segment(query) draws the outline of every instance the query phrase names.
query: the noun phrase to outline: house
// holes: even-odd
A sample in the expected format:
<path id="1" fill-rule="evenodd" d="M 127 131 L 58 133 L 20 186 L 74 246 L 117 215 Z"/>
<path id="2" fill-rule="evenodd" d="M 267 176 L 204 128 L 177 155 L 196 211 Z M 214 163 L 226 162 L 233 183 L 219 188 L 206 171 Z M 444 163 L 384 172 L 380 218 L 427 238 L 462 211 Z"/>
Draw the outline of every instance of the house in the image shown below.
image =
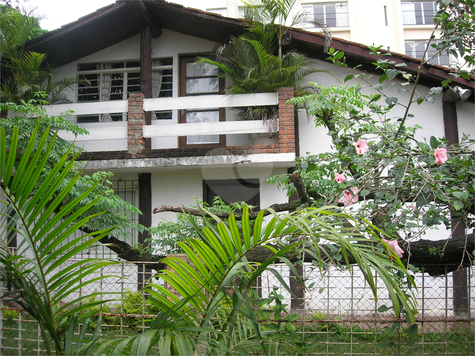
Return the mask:
<path id="1" fill-rule="evenodd" d="M 325 131 L 317 128 L 302 110 L 295 116 L 293 106 L 285 103 L 293 96 L 293 90 L 282 88 L 279 92 L 242 95 L 224 95 L 225 83 L 216 80 L 213 69 L 206 65 L 194 65 L 195 57 L 211 55 L 216 46 L 245 31 L 243 21 L 193 9 L 161 0 L 119 1 L 29 42 L 26 49 L 47 54 L 49 63 L 55 68 L 54 78 L 76 75 L 89 81 L 91 86 L 79 85 L 67 94 L 73 103 L 48 107 L 51 116 L 73 109 L 72 120 L 90 131 L 90 136 L 77 139 L 76 144 L 87 149 L 82 158 L 87 163 L 86 172 L 103 170 L 115 172 L 116 184 L 123 184 L 122 194 L 144 212 L 139 221 L 146 226 L 156 226 L 161 219 L 174 220 L 174 213 L 153 214 L 153 209 L 162 205 L 195 206 L 195 197 L 208 202 L 217 194 L 227 202 L 243 200 L 261 208 L 287 201 L 287 197 L 275 186 L 266 182 L 269 177 L 286 173 L 293 168 L 295 158 L 302 154 L 328 151 L 329 141 Z M 413 107 L 414 121 L 424 127 L 424 136 L 445 136 L 454 140 L 463 133 L 475 135 L 474 108 L 474 82 L 455 77 L 452 85 L 472 93 L 466 102 L 448 94 L 437 97 L 434 104 Z M 340 84 L 347 74 L 346 70 L 326 60 L 324 35 L 302 29 L 293 29 L 291 46 L 308 56 L 319 69 L 331 71 L 335 74 L 314 73 L 307 80 L 327 85 Z M 373 63 L 376 58 L 366 46 L 335 37 L 330 46 L 344 53 L 349 65 L 360 65 L 359 70 L 378 76 Z M 269 127 L 269 123 L 257 121 L 237 121 L 233 107 L 279 105 L 278 128 Z M 426 92 L 451 75 L 449 69 L 436 65 L 427 65 L 421 74 L 419 91 Z M 416 73 L 421 61 L 393 52 L 392 59 L 398 63 L 405 63 L 407 72 Z"/>

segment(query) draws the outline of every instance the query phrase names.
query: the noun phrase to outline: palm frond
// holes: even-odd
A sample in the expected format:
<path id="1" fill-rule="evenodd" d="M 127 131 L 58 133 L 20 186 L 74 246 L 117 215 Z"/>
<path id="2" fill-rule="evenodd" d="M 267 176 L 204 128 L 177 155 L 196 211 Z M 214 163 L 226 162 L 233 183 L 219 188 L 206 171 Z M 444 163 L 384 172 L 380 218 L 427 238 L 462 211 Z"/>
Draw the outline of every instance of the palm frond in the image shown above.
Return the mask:
<path id="1" fill-rule="evenodd" d="M 80 170 L 71 176 L 71 172 L 75 167 L 70 155 L 70 147 L 45 176 L 39 177 L 47 171 L 45 168 L 55 143 L 55 136 L 51 141 L 48 129 L 39 137 L 37 124 L 26 147 L 19 147 L 19 128 L 13 127 L 11 135 L 7 136 L 3 127 L 0 127 L 0 189 L 4 199 L 0 204 L 0 225 L 7 229 L 8 233 L 0 239 L 0 273 L 3 279 L 11 285 L 12 291 L 2 297 L 14 300 L 38 321 L 47 351 L 51 353 L 62 354 L 64 345 L 62 339 L 74 314 L 79 313 L 77 320 L 82 321 L 88 313 L 80 313 L 98 302 L 88 302 L 76 292 L 96 280 L 106 278 L 102 276 L 95 278 L 91 277 L 97 270 L 116 262 L 93 259 L 85 259 L 72 263 L 68 262 L 73 256 L 91 249 L 103 237 L 110 233 L 112 228 L 71 238 L 72 234 L 94 217 L 87 214 L 97 200 L 81 204 L 94 188 L 92 187 L 73 199 L 68 200 L 68 195 L 81 175 Z M 9 242 L 14 236 L 18 243 L 15 249 L 9 248 Z M 10 144 L 9 150 L 5 147 L 7 140 Z"/>

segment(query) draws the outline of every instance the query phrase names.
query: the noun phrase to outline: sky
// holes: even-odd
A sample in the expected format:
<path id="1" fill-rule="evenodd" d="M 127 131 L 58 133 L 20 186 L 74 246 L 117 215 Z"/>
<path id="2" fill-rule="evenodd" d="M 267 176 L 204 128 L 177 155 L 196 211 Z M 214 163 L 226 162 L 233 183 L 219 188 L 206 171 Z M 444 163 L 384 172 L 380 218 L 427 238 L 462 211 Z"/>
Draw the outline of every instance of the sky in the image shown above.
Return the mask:
<path id="1" fill-rule="evenodd" d="M 22 0 L 21 5 L 25 10 L 30 11 L 36 9 L 34 13 L 36 16 L 42 18 L 40 22 L 42 28 L 48 30 L 53 30 L 78 19 L 81 17 L 91 13 L 102 7 L 106 6 L 115 2 L 115 0 Z"/>

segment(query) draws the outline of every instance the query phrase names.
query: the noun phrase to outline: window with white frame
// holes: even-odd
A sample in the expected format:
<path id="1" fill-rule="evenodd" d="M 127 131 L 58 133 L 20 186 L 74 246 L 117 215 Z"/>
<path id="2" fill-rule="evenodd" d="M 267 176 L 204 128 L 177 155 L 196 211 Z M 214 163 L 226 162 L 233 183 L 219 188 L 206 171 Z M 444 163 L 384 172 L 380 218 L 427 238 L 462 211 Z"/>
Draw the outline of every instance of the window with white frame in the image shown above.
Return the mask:
<path id="1" fill-rule="evenodd" d="M 302 9 L 309 13 L 310 20 L 311 24 L 313 22 L 323 23 L 329 27 L 349 27 L 349 21 L 348 4 L 345 2 L 330 2 L 327 3 L 302 4 Z"/>
<path id="2" fill-rule="evenodd" d="M 121 61 L 119 62 L 109 62 L 78 64 L 78 78 L 87 80 L 87 83 L 78 84 L 77 103 L 119 100 L 126 100 L 129 94 L 140 92 L 140 61 Z M 172 58 L 166 58 L 164 59 L 152 59 L 152 98 L 172 97 L 173 67 Z M 77 123 L 91 122 L 112 121 L 124 121 L 123 113 L 112 113 L 108 114 L 77 116 Z"/>
<path id="3" fill-rule="evenodd" d="M 404 25 L 430 25 L 434 23 L 434 18 L 437 12 L 437 5 L 435 1 L 413 1 L 409 2 L 401 2 L 401 6 Z"/>
<path id="4" fill-rule="evenodd" d="M 239 6 L 239 18 L 241 18 L 251 20 L 252 15 L 250 10 L 252 10 L 247 6 Z M 257 8 L 260 13 L 263 9 L 263 7 L 262 6 L 258 6 Z"/>
<path id="5" fill-rule="evenodd" d="M 427 47 L 427 41 L 405 41 L 405 47 L 406 55 L 414 58 L 423 59 L 423 57 Z M 429 64 L 441 65 L 446 66 L 450 64 L 450 60 L 449 56 L 446 52 L 440 53 L 442 54 L 437 55 L 438 51 L 430 45 L 425 56 L 425 60 L 429 59 Z"/>

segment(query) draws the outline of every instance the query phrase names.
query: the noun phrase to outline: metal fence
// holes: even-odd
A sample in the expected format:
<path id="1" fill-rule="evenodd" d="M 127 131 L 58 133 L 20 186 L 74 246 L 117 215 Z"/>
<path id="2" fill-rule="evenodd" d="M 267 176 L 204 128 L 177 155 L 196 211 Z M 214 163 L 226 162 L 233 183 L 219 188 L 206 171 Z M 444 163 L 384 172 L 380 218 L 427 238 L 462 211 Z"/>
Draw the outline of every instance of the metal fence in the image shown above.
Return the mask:
<path id="1" fill-rule="evenodd" d="M 321 272 L 310 265 L 304 265 L 301 269 L 308 288 L 300 293 L 300 298 L 295 298 L 280 285 L 274 274 L 265 273 L 258 284 L 258 293 L 263 299 L 278 295 L 287 312 L 296 314 L 294 335 L 300 335 L 306 347 L 299 352 L 303 355 L 475 355 L 475 267 L 466 270 L 461 279 L 452 273 L 439 277 L 431 277 L 421 273 L 416 275 L 418 311 L 417 319 L 418 333 L 414 334 L 414 328 L 408 330 L 404 321 L 395 320 L 392 310 L 384 307 L 391 305 L 385 286 L 376 276 L 378 300 L 375 299 L 370 289 L 357 269 L 351 271 L 332 268 Z M 113 300 L 102 306 L 103 320 L 102 334 L 106 337 L 123 337 L 142 331 L 148 327 L 150 320 L 157 312 L 140 289 L 139 281 L 146 277 L 139 278 L 138 273 L 151 273 L 142 266 L 124 262 L 98 272 L 103 274 L 116 276 L 88 286 L 87 290 L 80 290 L 81 295 L 89 295 L 95 292 L 106 292 L 105 298 Z M 41 351 L 41 338 L 37 324 L 13 305 L 0 305 L 0 355 L 45 355 Z M 275 264 L 273 268 L 290 281 L 289 270 L 284 266 Z M 245 354 L 258 354 L 260 350 L 251 350 Z"/>

